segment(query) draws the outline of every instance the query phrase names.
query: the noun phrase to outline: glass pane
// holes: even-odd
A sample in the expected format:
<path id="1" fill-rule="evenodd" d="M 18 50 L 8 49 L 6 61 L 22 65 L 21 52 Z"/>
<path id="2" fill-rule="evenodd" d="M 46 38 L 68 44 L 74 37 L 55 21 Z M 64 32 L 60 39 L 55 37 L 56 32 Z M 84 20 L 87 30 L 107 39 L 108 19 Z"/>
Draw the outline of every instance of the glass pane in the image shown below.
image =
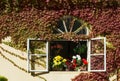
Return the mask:
<path id="1" fill-rule="evenodd" d="M 91 67 L 91 70 L 104 70 L 104 56 L 103 55 L 99 55 L 97 56 L 91 56 L 91 65 L 90 63 Z"/>
<path id="2" fill-rule="evenodd" d="M 46 42 L 45 41 L 35 40 L 31 40 L 30 43 L 30 54 L 46 54 Z"/>
<path id="3" fill-rule="evenodd" d="M 59 29 L 63 31 L 64 32 L 65 31 L 63 23 L 63 20 L 59 20 L 57 25 Z"/>
<path id="4" fill-rule="evenodd" d="M 98 39 L 100 40 L 91 40 L 91 54 L 102 54 L 100 53 L 104 54 L 104 40 L 100 39 L 102 40 Z"/>
<path id="5" fill-rule="evenodd" d="M 87 30 L 88 29 L 84 28 L 80 30 L 77 34 L 87 34 Z"/>
<path id="6" fill-rule="evenodd" d="M 30 61 L 30 66 L 31 70 L 37 70 L 41 71 L 42 70 L 46 70 L 47 69 L 46 64 L 47 63 L 46 60 L 47 59 L 46 56 L 42 56 L 36 55 L 33 56 L 32 54 Z"/>
<path id="7" fill-rule="evenodd" d="M 80 21 L 76 20 L 75 20 L 72 32 L 76 31 L 81 25 L 82 25 Z"/>

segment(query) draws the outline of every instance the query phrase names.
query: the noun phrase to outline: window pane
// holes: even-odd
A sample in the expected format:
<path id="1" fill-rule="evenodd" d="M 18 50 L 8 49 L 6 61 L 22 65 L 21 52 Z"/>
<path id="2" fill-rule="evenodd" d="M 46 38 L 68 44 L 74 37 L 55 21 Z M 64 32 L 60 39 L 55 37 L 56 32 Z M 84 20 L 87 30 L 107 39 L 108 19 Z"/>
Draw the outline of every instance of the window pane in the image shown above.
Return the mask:
<path id="1" fill-rule="evenodd" d="M 83 35 L 87 34 L 87 29 L 85 27 L 76 34 L 85 34 Z"/>
<path id="2" fill-rule="evenodd" d="M 104 55 L 100 55 L 96 56 L 91 56 L 91 65 L 90 63 L 91 67 L 91 70 L 104 70 Z"/>
<path id="3" fill-rule="evenodd" d="M 45 41 L 35 40 L 31 40 L 30 43 L 30 54 L 46 54 L 46 42 Z"/>
<path id="4" fill-rule="evenodd" d="M 47 60 L 46 56 L 33 55 L 31 55 L 30 62 L 31 68 L 30 66 L 31 70 L 37 70 L 41 71 L 42 70 L 46 70 L 47 66 L 46 68 L 46 58 Z"/>
<path id="5" fill-rule="evenodd" d="M 104 40 L 91 40 L 91 54 L 102 54 L 100 53 L 104 54 Z"/>
<path id="6" fill-rule="evenodd" d="M 73 32 L 79 28 L 82 24 L 80 21 L 76 20 L 75 20 L 72 32 Z"/>
<path id="7" fill-rule="evenodd" d="M 63 20 L 59 20 L 57 25 L 60 30 L 65 31 L 63 23 Z"/>

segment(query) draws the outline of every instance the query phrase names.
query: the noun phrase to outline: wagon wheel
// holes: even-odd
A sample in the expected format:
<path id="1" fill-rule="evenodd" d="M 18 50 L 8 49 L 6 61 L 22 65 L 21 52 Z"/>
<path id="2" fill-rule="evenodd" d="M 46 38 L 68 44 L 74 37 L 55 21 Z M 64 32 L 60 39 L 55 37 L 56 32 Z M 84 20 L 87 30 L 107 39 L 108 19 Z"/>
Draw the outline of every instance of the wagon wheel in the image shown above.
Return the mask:
<path id="1" fill-rule="evenodd" d="M 71 16 L 64 16 L 64 17 L 60 19 L 57 23 L 57 27 L 55 27 L 53 32 L 56 34 L 59 33 L 57 34 L 63 33 L 61 34 L 68 33 L 74 33 L 78 35 L 81 34 L 87 34 L 87 27 L 86 29 L 87 25 L 84 21 L 83 23 L 83 21 Z"/>

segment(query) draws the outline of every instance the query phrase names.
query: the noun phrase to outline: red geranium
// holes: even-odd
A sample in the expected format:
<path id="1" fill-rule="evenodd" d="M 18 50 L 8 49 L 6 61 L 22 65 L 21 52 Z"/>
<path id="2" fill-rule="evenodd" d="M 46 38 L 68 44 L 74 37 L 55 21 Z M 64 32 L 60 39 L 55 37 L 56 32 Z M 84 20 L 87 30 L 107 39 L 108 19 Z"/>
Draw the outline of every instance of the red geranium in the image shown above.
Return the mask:
<path id="1" fill-rule="evenodd" d="M 66 64 L 68 67 L 70 64 L 70 62 L 66 61 L 65 65 Z"/>
<path id="2" fill-rule="evenodd" d="M 73 59 L 73 63 L 76 63 L 78 61 L 75 59 Z"/>
<path id="3" fill-rule="evenodd" d="M 83 58 L 82 61 L 86 66 L 88 64 L 87 60 Z"/>
<path id="4" fill-rule="evenodd" d="M 76 68 L 77 64 L 75 63 L 73 63 L 74 68 Z"/>

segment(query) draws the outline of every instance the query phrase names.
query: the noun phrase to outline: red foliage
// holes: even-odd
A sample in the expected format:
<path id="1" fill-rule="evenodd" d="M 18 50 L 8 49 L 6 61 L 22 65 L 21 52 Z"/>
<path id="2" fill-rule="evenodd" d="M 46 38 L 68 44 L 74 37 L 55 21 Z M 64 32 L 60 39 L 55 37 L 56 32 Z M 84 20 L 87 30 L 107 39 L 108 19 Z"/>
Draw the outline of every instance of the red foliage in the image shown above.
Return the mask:
<path id="1" fill-rule="evenodd" d="M 35 8 L 30 7 L 33 5 L 28 5 L 26 1 L 20 2 L 23 3 L 18 6 L 21 7 L 22 7 L 22 11 L 21 11 L 17 13 L 13 10 L 12 13 L 5 14 L 1 14 L 0 17 L 0 39 L 1 39 L 7 36 L 12 36 L 12 38 L 16 44 L 18 43 L 22 45 L 24 48 L 26 45 L 26 39 L 29 37 L 34 37 L 48 40 L 53 38 L 56 36 L 53 36 L 52 29 L 57 24 L 56 21 L 60 18 L 65 15 L 69 15 L 74 16 L 83 20 L 86 22 L 88 22 L 92 27 L 92 31 L 90 35 L 90 36 L 95 37 L 99 35 L 104 36 L 106 36 L 107 40 L 107 41 L 111 42 L 116 49 L 115 50 L 107 48 L 107 71 L 104 73 L 99 73 L 85 74 L 81 74 L 74 79 L 72 80 L 75 81 L 83 81 L 87 80 L 91 81 L 95 80 L 100 81 L 105 81 L 109 80 L 107 78 L 109 74 L 110 73 L 116 70 L 116 68 L 120 68 L 120 23 L 120 7 L 115 6 L 116 3 L 118 6 L 118 3 L 114 2 L 114 4 L 111 4 L 115 0 L 105 0 L 106 1 L 101 4 L 107 4 L 107 6 L 99 6 L 99 5 L 96 1 L 98 0 L 91 0 L 88 2 L 77 3 L 75 2 L 71 2 L 72 0 L 57 0 L 60 2 L 57 2 L 53 0 L 39 0 L 42 1 L 37 3 L 42 4 L 37 8 L 33 7 Z M 5 7 L 3 3 L 0 3 L 0 12 L 2 12 L 1 9 L 2 11 Z M 74 40 L 80 37 L 82 36 L 76 36 Z M 30 2 L 32 0 L 27 0 L 29 4 Z M 68 37 L 63 35 L 65 37 L 62 37 L 68 39 Z M 45 1 L 49 2 L 48 3 L 47 5 Z M 79 0 L 75 0 L 77 1 L 79 1 Z M 113 1 L 112 2 L 108 2 L 111 1 Z M 12 6 L 15 7 L 15 5 Z M 38 4 L 34 5 L 35 6 Z M 36 1 L 38 0 L 34 0 Z M 89 0 L 85 0 L 87 1 Z"/>
<path id="2" fill-rule="evenodd" d="M 102 73 L 98 72 L 100 73 L 82 73 L 75 78 L 71 80 L 73 81 L 108 81 L 108 78 L 106 73 Z"/>

